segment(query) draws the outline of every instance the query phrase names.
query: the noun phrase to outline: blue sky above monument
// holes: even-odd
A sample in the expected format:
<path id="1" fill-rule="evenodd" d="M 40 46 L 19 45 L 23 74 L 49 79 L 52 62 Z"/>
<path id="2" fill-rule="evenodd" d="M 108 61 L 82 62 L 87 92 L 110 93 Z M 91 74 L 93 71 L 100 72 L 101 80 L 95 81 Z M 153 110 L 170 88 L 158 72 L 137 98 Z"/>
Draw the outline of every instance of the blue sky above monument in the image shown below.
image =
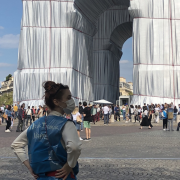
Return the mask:
<path id="1" fill-rule="evenodd" d="M 22 11 L 22 1 L 20 0 L 9 0 L 7 1 L 1 1 L 0 4 L 0 82 L 4 81 L 6 76 L 9 74 L 12 74 L 17 70 L 18 52 L 19 37 L 21 25 Z M 129 38 L 125 43 L 123 47 L 123 55 L 120 62 L 120 76 L 125 77 L 128 81 L 132 81 L 132 69 L 133 65 L 132 56 L 132 38 Z"/>

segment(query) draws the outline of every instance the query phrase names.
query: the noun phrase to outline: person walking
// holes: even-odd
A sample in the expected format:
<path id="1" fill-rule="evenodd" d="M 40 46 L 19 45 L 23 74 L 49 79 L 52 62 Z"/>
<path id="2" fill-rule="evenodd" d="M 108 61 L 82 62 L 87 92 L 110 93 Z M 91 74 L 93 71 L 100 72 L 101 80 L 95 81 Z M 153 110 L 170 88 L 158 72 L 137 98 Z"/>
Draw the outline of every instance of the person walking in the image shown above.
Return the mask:
<path id="1" fill-rule="evenodd" d="M 104 125 L 108 125 L 109 123 L 109 109 L 107 105 L 106 104 L 103 108 L 104 120 Z"/>
<path id="2" fill-rule="evenodd" d="M 82 117 L 79 111 L 79 107 L 77 107 L 79 106 L 75 107 L 74 111 L 72 113 L 72 117 L 74 122 L 77 129 L 77 132 L 80 140 L 83 140 L 80 135 L 81 127 L 81 122 L 77 122 L 78 117 L 80 120 Z"/>
<path id="3" fill-rule="evenodd" d="M 141 130 L 143 126 L 149 126 L 148 115 L 147 107 L 148 106 L 144 107 L 144 109 L 142 121 L 140 125 L 141 127 L 140 128 Z"/>
<path id="4" fill-rule="evenodd" d="M 173 119 L 175 122 L 177 120 L 178 108 L 177 110 L 176 106 L 174 106 L 174 110 Z"/>
<path id="5" fill-rule="evenodd" d="M 158 106 L 156 104 L 155 109 L 155 115 L 156 119 L 155 122 L 158 123 L 159 123 L 159 112 L 160 110 Z"/>
<path id="6" fill-rule="evenodd" d="M 163 130 L 166 131 L 167 129 L 167 122 L 168 124 L 167 115 L 167 108 L 166 106 L 162 113 L 163 121 Z"/>
<path id="7" fill-rule="evenodd" d="M 12 132 L 10 130 L 11 124 L 12 114 L 11 110 L 11 106 L 9 105 L 6 106 L 7 109 L 5 111 L 6 119 L 6 123 L 7 123 L 5 132 Z"/>
<path id="8" fill-rule="evenodd" d="M 101 112 L 99 105 L 97 105 L 97 121 L 100 121 L 100 110 Z"/>
<path id="9" fill-rule="evenodd" d="M 122 107 L 123 113 L 122 111 L 123 115 L 123 120 L 126 120 L 126 109 L 124 105 Z"/>
<path id="10" fill-rule="evenodd" d="M 27 117 L 26 122 L 26 129 L 28 126 L 28 121 L 30 121 L 30 126 L 32 123 L 32 112 L 30 108 L 30 107 L 29 105 L 27 110 L 26 108 L 26 113 Z"/>
<path id="11" fill-rule="evenodd" d="M 2 110 L 0 105 L 0 126 L 2 122 L 2 117 L 3 115 Z"/>
<path id="12" fill-rule="evenodd" d="M 129 120 L 129 108 L 127 104 L 126 105 L 126 109 L 125 107 L 126 115 L 126 122 L 130 121 Z"/>
<path id="13" fill-rule="evenodd" d="M 168 130 L 166 131 L 174 131 L 173 128 L 173 119 L 174 109 L 172 107 L 175 107 L 171 105 L 173 104 L 170 104 L 168 107 L 167 111 L 168 121 Z"/>
<path id="14" fill-rule="evenodd" d="M 10 130 L 12 131 L 14 123 L 15 112 L 13 110 L 11 120 L 11 125 Z"/>
<path id="15" fill-rule="evenodd" d="M 14 112 L 14 119 L 16 119 L 17 118 L 18 108 L 17 104 L 15 104 L 13 108 Z"/>
<path id="16" fill-rule="evenodd" d="M 83 113 L 83 109 L 84 109 L 81 102 L 79 102 L 79 112 L 81 115 L 82 122 L 81 123 L 81 131 L 83 131 L 83 122 L 84 118 Z"/>
<path id="17" fill-rule="evenodd" d="M 83 109 L 84 122 L 84 126 L 86 133 L 86 139 L 85 137 L 84 141 L 88 141 L 91 140 L 91 127 L 90 122 L 92 122 L 91 108 L 87 106 L 87 102 L 83 102 L 84 110 Z"/>
<path id="18" fill-rule="evenodd" d="M 112 113 L 112 108 L 113 107 L 109 106 L 109 119 L 111 119 Z M 120 118 L 119 117 L 119 119 L 120 119 Z"/>
<path id="19" fill-rule="evenodd" d="M 131 104 L 129 110 L 130 118 L 130 122 L 132 118 L 132 115 L 134 115 L 134 106 L 132 105 Z"/>
<path id="20" fill-rule="evenodd" d="M 41 105 L 40 104 L 38 112 L 38 116 L 39 118 L 43 117 L 43 109 Z"/>
<path id="21" fill-rule="evenodd" d="M 31 113 L 32 119 L 34 123 L 35 119 L 36 112 L 34 108 L 34 106 L 32 106 Z"/>
<path id="22" fill-rule="evenodd" d="M 180 115 L 180 103 L 178 106 L 178 115 Z"/>
<path id="23" fill-rule="evenodd" d="M 119 115 L 120 109 L 118 104 L 114 109 L 115 117 L 116 122 L 117 121 L 120 121 L 120 114 Z M 118 120 L 118 119 L 119 119 L 119 120 Z"/>
<path id="24" fill-rule="evenodd" d="M 1 107 L 1 111 L 2 115 L 1 113 L 2 120 L 2 124 L 4 121 L 4 111 L 5 113 L 4 105 L 2 105 Z"/>
<path id="25" fill-rule="evenodd" d="M 140 121 L 138 109 L 137 105 L 135 105 L 134 113 L 135 121 L 134 123 L 136 123 L 136 120 L 139 121 L 140 124 Z"/>
<path id="26" fill-rule="evenodd" d="M 148 114 L 148 118 L 149 128 L 150 130 L 153 126 L 151 122 L 152 118 L 152 111 L 150 110 Z"/>
<path id="27" fill-rule="evenodd" d="M 97 112 L 97 109 L 95 104 L 94 104 L 91 109 L 91 112 L 94 125 L 97 119 L 97 114 L 96 116 Z"/>
<path id="28" fill-rule="evenodd" d="M 146 103 L 144 103 L 143 110 L 144 113 L 145 109 L 147 109 Z"/>
<path id="29" fill-rule="evenodd" d="M 21 107 L 18 111 L 18 123 L 16 132 L 22 132 L 23 130 L 24 119 L 23 115 L 24 117 L 23 113 L 24 115 L 23 105 L 21 105 Z"/>
<path id="30" fill-rule="evenodd" d="M 52 110 L 48 117 L 43 116 L 34 122 L 31 126 L 18 136 L 12 144 L 11 147 L 16 155 L 21 161 L 28 169 L 33 177 L 40 180 L 58 180 L 56 179 L 70 180 L 77 179 L 76 177 L 79 171 L 79 167 L 77 161 L 81 153 L 81 146 L 82 144 L 79 139 L 76 128 L 73 122 L 66 119 L 63 115 L 65 114 L 71 114 L 75 107 L 75 103 L 73 99 L 70 91 L 68 87 L 61 84 L 57 84 L 54 82 L 49 81 L 44 83 L 45 93 L 45 104 Z M 25 147 L 28 146 L 29 161 L 26 157 Z"/>

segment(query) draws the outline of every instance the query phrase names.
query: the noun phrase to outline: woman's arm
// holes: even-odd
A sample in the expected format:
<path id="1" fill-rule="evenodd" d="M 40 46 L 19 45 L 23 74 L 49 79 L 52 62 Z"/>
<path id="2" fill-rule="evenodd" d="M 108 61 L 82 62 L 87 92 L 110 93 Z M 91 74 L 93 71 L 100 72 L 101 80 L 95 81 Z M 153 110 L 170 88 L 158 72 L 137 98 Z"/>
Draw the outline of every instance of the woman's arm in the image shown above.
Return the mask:
<path id="1" fill-rule="evenodd" d="M 79 139 L 77 132 L 77 130 L 73 122 L 69 121 L 68 121 L 64 127 L 62 133 L 62 138 L 65 144 L 65 146 L 67 153 L 67 159 L 68 165 L 72 168 L 76 167 L 77 161 L 81 153 L 81 146 L 82 144 L 80 140 Z"/>
<path id="2" fill-rule="evenodd" d="M 62 138 L 65 144 L 65 148 L 67 152 L 67 162 L 63 167 L 62 169 L 58 170 L 57 169 L 56 178 L 63 178 L 63 180 L 65 180 L 70 173 L 71 171 L 73 174 L 72 169 L 76 166 L 77 162 L 77 161 L 81 153 L 81 146 L 82 144 L 78 137 L 77 130 L 73 122 L 68 121 L 64 127 L 62 133 Z"/>
<path id="3" fill-rule="evenodd" d="M 11 145 L 11 147 L 13 150 L 15 154 L 22 163 L 27 167 L 33 177 L 34 176 L 37 180 L 38 176 L 34 174 L 32 169 L 29 163 L 29 161 L 26 154 L 25 149 L 26 145 L 28 144 L 27 135 L 27 129 L 21 133 L 14 141 Z"/>
<path id="4" fill-rule="evenodd" d="M 27 136 L 27 129 L 21 133 L 14 141 L 11 145 L 11 147 L 13 150 L 15 154 L 19 159 L 22 163 L 28 159 L 25 151 L 25 148 L 28 143 Z"/>

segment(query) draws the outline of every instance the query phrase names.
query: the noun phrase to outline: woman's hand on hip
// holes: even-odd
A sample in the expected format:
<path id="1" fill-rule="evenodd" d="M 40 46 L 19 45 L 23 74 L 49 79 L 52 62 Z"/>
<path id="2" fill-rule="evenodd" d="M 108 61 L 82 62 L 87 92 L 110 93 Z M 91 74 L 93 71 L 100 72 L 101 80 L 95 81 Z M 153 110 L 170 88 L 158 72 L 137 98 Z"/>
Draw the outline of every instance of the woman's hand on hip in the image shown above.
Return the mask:
<path id="1" fill-rule="evenodd" d="M 54 177 L 59 178 L 63 178 L 63 180 L 66 180 L 68 176 L 72 171 L 73 174 L 73 170 L 72 169 L 68 164 L 67 162 L 60 170 L 57 170 L 57 174 L 55 174 L 56 176 Z"/>
<path id="2" fill-rule="evenodd" d="M 38 175 L 34 174 L 33 170 L 31 169 L 33 168 L 29 168 L 29 171 L 34 178 L 37 179 L 38 177 Z"/>
<path id="3" fill-rule="evenodd" d="M 24 164 L 28 169 L 32 176 L 36 179 L 38 178 L 38 175 L 34 174 L 33 170 L 30 165 L 29 160 L 27 160 L 23 162 Z"/>

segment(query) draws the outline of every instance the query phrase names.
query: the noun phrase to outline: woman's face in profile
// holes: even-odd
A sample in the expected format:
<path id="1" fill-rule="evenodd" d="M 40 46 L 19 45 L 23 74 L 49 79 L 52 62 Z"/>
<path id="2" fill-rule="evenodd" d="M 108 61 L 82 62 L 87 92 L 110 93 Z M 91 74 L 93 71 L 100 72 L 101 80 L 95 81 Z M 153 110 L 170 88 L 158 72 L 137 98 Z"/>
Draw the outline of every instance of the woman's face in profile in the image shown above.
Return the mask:
<path id="1" fill-rule="evenodd" d="M 59 99 L 59 106 L 64 107 L 62 108 L 66 108 L 67 107 L 66 102 L 67 101 L 71 99 L 72 97 L 71 93 L 69 89 L 65 89 L 64 92 L 63 96 L 62 97 L 60 101 Z"/>

